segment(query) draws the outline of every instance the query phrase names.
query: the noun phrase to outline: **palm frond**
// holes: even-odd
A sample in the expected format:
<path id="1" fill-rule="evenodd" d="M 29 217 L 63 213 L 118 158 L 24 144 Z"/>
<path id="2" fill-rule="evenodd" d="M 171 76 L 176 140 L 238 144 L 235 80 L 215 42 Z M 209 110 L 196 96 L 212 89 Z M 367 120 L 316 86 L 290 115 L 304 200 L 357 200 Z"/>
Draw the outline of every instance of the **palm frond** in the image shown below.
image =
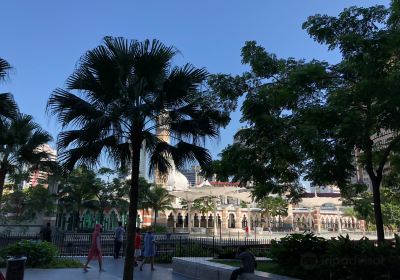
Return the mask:
<path id="1" fill-rule="evenodd" d="M 8 75 L 8 71 L 12 68 L 10 64 L 4 59 L 0 58 L 0 81 L 4 80 L 7 76 Z"/>
<path id="2" fill-rule="evenodd" d="M 11 93 L 0 93 L 0 118 L 14 118 L 17 116 L 18 112 L 18 107 Z M 1 123 L 1 119 L 0 121 Z"/>
<path id="3" fill-rule="evenodd" d="M 62 89 L 56 89 L 51 96 L 47 104 L 47 110 L 51 112 L 54 115 L 56 115 L 58 120 L 61 124 L 64 127 L 71 124 L 74 125 L 85 125 L 87 122 L 99 117 L 103 116 L 102 108 L 98 108 L 96 104 L 92 104 L 89 102 L 69 92 Z"/>

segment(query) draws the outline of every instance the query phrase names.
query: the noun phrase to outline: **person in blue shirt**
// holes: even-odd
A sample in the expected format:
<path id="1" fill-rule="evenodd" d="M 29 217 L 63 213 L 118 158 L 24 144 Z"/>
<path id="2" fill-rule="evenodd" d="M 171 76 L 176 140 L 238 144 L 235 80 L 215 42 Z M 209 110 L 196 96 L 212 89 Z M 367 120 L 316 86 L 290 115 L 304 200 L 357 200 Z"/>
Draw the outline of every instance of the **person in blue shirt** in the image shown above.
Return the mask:
<path id="1" fill-rule="evenodd" d="M 114 258 L 117 259 L 119 258 L 119 254 L 121 247 L 123 243 L 123 239 L 125 231 L 125 230 L 122 226 L 122 222 L 119 222 L 119 226 L 115 229 L 115 233 L 114 248 Z"/>
<path id="2" fill-rule="evenodd" d="M 144 251 L 143 256 L 144 258 L 142 263 L 140 267 L 140 271 L 142 271 L 143 267 L 143 266 L 146 262 L 150 260 L 151 266 L 151 271 L 153 271 L 155 270 L 154 265 L 154 258 L 156 250 L 155 246 L 156 244 L 155 237 L 151 228 L 149 228 L 144 238 Z"/>

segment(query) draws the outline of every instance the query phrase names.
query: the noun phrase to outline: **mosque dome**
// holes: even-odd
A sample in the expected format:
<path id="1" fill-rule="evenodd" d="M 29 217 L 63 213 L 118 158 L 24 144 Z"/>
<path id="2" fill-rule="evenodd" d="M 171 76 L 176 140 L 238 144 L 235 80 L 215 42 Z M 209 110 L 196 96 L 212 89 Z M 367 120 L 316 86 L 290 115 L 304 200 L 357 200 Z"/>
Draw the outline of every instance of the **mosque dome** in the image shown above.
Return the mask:
<path id="1" fill-rule="evenodd" d="M 189 182 L 187 178 L 182 173 L 175 169 L 175 170 L 168 175 L 168 179 L 166 185 L 170 187 L 172 189 L 170 190 L 178 191 L 187 190 L 189 186 Z"/>

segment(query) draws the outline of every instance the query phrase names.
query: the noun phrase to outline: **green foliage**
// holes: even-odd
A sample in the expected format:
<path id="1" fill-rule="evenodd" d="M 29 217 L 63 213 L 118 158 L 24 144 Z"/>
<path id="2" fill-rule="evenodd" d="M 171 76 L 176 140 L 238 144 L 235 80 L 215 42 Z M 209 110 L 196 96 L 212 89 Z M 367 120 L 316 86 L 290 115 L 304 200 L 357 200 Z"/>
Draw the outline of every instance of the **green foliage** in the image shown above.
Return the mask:
<path id="1" fill-rule="evenodd" d="M 3 207 L 0 212 L 5 217 L 9 217 L 3 222 L 8 222 L 12 221 L 17 223 L 25 221 L 30 221 L 34 219 L 37 214 L 41 214 L 50 215 L 55 209 L 55 197 L 48 189 L 38 185 L 34 187 L 30 187 L 24 190 L 16 190 L 12 192 L 5 195 L 4 200 Z"/>
<path id="2" fill-rule="evenodd" d="M 209 73 L 204 69 L 198 69 L 189 64 L 173 67 L 172 62 L 178 52 L 175 47 L 165 45 L 157 40 L 146 40 L 142 42 L 123 38 L 105 37 L 101 45 L 85 53 L 81 58 L 74 72 L 67 80 L 65 88 L 55 89 L 48 102 L 48 108 L 62 126 L 63 131 L 59 133 L 57 143 L 61 165 L 65 171 L 70 171 L 77 165 L 95 166 L 104 155 L 121 169 L 130 169 L 131 181 L 129 194 L 130 204 L 129 222 L 135 221 L 137 215 L 139 192 L 139 169 L 141 148 L 144 142 L 149 156 L 150 172 L 158 171 L 156 176 L 166 174 L 172 167 L 171 162 L 179 169 L 196 160 L 203 168 L 211 162 L 210 153 L 202 145 L 206 139 L 218 137 L 220 127 L 226 124 L 229 118 L 223 106 L 215 106 L 210 91 L 200 91 L 200 86 L 206 82 Z M 133 261 L 133 246 L 128 246 L 124 279 L 132 279 Z M 172 142 L 162 141 L 157 133 L 167 130 Z M 134 226 L 128 225 L 128 236 L 134 236 Z"/>
<path id="3" fill-rule="evenodd" d="M 216 258 L 219 259 L 235 259 L 237 256 L 237 249 L 233 248 L 220 248 L 222 249 L 218 249 L 215 253 L 216 253 Z"/>
<path id="4" fill-rule="evenodd" d="M 258 205 L 261 209 L 262 212 L 268 217 L 274 217 L 279 216 L 283 217 L 287 216 L 288 212 L 288 201 L 283 198 L 279 196 L 280 197 L 273 197 L 267 196 L 269 197 L 265 197 L 259 201 Z"/>
<path id="5" fill-rule="evenodd" d="M 80 212 L 83 208 L 94 209 L 99 208 L 97 195 L 99 190 L 101 187 L 101 182 L 99 178 L 97 178 L 95 172 L 85 167 L 81 167 L 74 170 L 65 178 L 61 181 L 58 190 L 58 197 L 59 207 L 64 210 L 70 211 L 73 215 L 73 229 L 78 228 L 80 220 Z"/>
<path id="6" fill-rule="evenodd" d="M 272 259 L 276 261 L 280 264 L 284 266 L 297 266 L 301 264 L 302 258 L 305 254 L 313 254 L 318 258 L 322 256 L 326 250 L 327 240 L 321 237 L 317 237 L 311 233 L 307 234 L 291 234 L 283 238 L 279 241 L 272 240 L 269 255 Z"/>
<path id="7" fill-rule="evenodd" d="M 365 280 L 372 279 L 385 279 L 395 278 L 400 272 L 398 265 L 400 258 L 400 254 L 398 238 L 393 244 L 388 241 L 378 246 L 372 241 L 365 238 L 358 241 L 350 240 L 348 235 L 345 237 L 341 236 L 328 242 L 327 250 L 322 260 L 320 269 L 328 271 L 333 279 L 361 279 Z"/>
<path id="8" fill-rule="evenodd" d="M 42 242 L 23 240 L 22 241 L 12 244 L 0 250 L 0 255 L 5 261 L 8 256 L 15 257 L 19 257 L 23 256 L 27 257 L 26 265 L 29 267 L 39 267 L 43 265 L 46 265 L 54 261 L 58 253 L 57 248 L 53 244 L 46 242 Z"/>
<path id="9" fill-rule="evenodd" d="M 5 176 L 8 174 L 15 174 L 22 170 L 24 166 L 29 166 L 31 170 L 36 170 L 47 165 L 48 162 L 51 161 L 50 156 L 46 151 L 39 149 L 42 145 L 47 143 L 52 140 L 52 137 L 37 124 L 34 121 L 32 116 L 19 113 L 11 118 L 4 118 L 0 117 L 0 162 L 2 162 L 0 169 L 0 201 L 2 196 Z M 17 111 L 17 107 L 13 108 Z"/>
<path id="10" fill-rule="evenodd" d="M 144 233 L 146 233 L 150 228 L 155 232 L 153 233 L 160 234 L 164 234 L 168 232 L 168 231 L 167 227 L 160 225 L 156 225 L 154 226 L 146 226 L 141 228 L 141 232 Z"/>
<path id="11" fill-rule="evenodd" d="M 49 263 L 47 263 L 40 265 L 40 268 L 48 269 L 52 269 L 71 268 L 82 268 L 83 266 L 83 264 L 79 261 L 74 259 L 64 258 L 56 258 Z"/>
<path id="12" fill-rule="evenodd" d="M 158 185 L 153 185 L 155 186 L 151 187 L 149 191 L 144 194 L 142 205 L 145 209 L 153 209 L 154 213 L 154 226 L 156 226 L 156 221 L 158 213 L 172 208 L 171 205 L 171 198 L 168 190 L 163 187 L 164 186 Z"/>
<path id="13" fill-rule="evenodd" d="M 304 235 L 298 234 L 293 234 L 284 238 L 279 242 L 273 242 L 271 247 L 270 254 L 273 260 L 277 262 L 282 269 L 289 271 L 291 276 L 312 280 L 323 279 L 353 279 L 357 280 L 388 279 L 395 278 L 400 272 L 398 265 L 400 258 L 400 240 L 397 235 L 394 242 L 387 241 L 378 245 L 373 241 L 364 238 L 360 240 L 350 240 L 349 236 L 344 237 L 342 236 L 328 240 L 316 237 L 311 234 Z"/>
<path id="14" fill-rule="evenodd" d="M 366 8 L 351 7 L 346 9 L 337 16 L 332 16 L 317 14 L 308 18 L 303 27 L 313 39 L 319 43 L 327 45 L 330 50 L 338 49 L 342 55 L 342 61 L 333 65 L 323 61 L 314 60 L 310 61 L 278 58 L 253 41 L 246 42 L 242 50 L 242 62 L 250 66 L 250 71 L 239 77 L 224 77 L 216 80 L 215 89 L 221 88 L 221 96 L 229 94 L 233 99 L 246 93 L 242 108 L 242 121 L 247 126 L 236 134 L 237 142 L 224 150 L 220 156 L 224 172 L 243 183 L 251 180 L 256 185 L 255 196 L 260 198 L 271 193 L 288 193 L 295 198 L 301 190 L 299 182 L 302 177 L 318 185 L 335 184 L 343 190 L 354 187 L 348 184 L 350 178 L 355 171 L 354 160 L 354 152 L 356 147 L 358 163 L 367 171 L 374 189 L 374 208 L 379 240 L 383 240 L 383 224 L 379 198 L 384 168 L 391 159 L 391 155 L 400 152 L 400 112 L 397 107 L 400 102 L 400 58 L 398 54 L 400 50 L 399 3 L 395 0 L 391 7 L 377 6 Z M 382 137 L 386 133 L 392 133 L 392 137 L 386 138 L 384 143 L 370 139 Z M 245 86 L 236 86 L 240 80 Z"/>
<path id="15" fill-rule="evenodd" d="M 191 209 L 199 211 L 202 215 L 205 215 L 210 212 L 214 210 L 215 206 L 215 202 L 212 198 L 206 197 L 202 198 L 196 199 L 192 202 Z M 187 209 L 187 203 L 184 199 L 182 202 L 182 207 L 183 209 Z"/>
<path id="16" fill-rule="evenodd" d="M 352 206 L 354 216 L 360 219 L 365 220 L 367 224 L 367 230 L 371 230 L 374 226 L 375 221 L 373 205 L 373 198 L 371 192 L 367 190 L 367 186 L 357 184 L 350 187 L 346 188 L 344 193 L 342 190 L 342 195 L 344 199 L 344 204 Z M 386 176 L 381 191 L 381 196 L 383 223 L 390 228 L 396 228 L 400 226 L 400 209 L 399 205 L 400 193 L 396 185 L 397 179 L 391 176 L 397 169 L 394 168 L 388 176 Z"/>
<path id="17" fill-rule="evenodd" d="M 199 244 L 189 244 L 191 245 L 185 244 L 186 243 L 181 244 L 177 242 L 175 250 L 177 254 L 178 257 L 201 257 L 208 256 L 213 255 L 211 254 L 209 249 Z"/>

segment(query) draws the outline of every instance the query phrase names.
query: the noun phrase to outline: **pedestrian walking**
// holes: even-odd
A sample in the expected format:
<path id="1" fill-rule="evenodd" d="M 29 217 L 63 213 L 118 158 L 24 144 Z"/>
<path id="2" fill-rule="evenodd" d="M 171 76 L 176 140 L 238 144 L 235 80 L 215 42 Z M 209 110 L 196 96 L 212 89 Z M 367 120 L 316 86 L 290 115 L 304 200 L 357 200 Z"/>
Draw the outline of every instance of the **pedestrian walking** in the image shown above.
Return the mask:
<path id="1" fill-rule="evenodd" d="M 101 231 L 102 227 L 100 224 L 96 224 L 95 229 L 92 235 L 92 242 L 91 247 L 89 251 L 86 264 L 84 266 L 84 272 L 88 272 L 88 266 L 89 262 L 93 259 L 97 259 L 99 264 L 99 269 L 100 273 L 105 271 L 103 268 L 102 263 L 102 259 L 101 238 Z"/>
<path id="2" fill-rule="evenodd" d="M 115 229 L 115 233 L 114 248 L 114 258 L 117 259 L 119 258 L 119 253 L 123 243 L 123 239 L 125 231 L 125 230 L 122 226 L 122 222 L 118 222 L 119 226 Z"/>
<path id="3" fill-rule="evenodd" d="M 248 225 L 246 225 L 245 230 L 245 237 L 248 238 L 249 236 L 249 229 Z"/>
<path id="4" fill-rule="evenodd" d="M 51 238 L 52 234 L 51 225 L 52 224 L 48 223 L 47 222 L 46 227 L 42 228 L 42 230 L 40 232 L 42 241 L 51 242 Z"/>
<path id="5" fill-rule="evenodd" d="M 257 264 L 254 255 L 250 252 L 249 252 L 247 247 L 241 245 L 238 249 L 238 254 L 237 258 L 240 259 L 241 263 L 241 267 L 237 269 L 236 269 L 232 272 L 230 280 L 236 280 L 240 274 L 245 273 L 254 273 L 254 271 L 257 266 Z"/>
<path id="6" fill-rule="evenodd" d="M 151 271 L 153 271 L 155 270 L 154 266 L 155 246 L 155 242 L 156 244 L 155 238 L 153 232 L 151 228 L 150 227 L 144 238 L 144 252 L 143 254 L 144 258 L 142 263 L 140 267 L 140 271 L 142 271 L 144 264 L 148 261 L 150 261 L 151 265 Z"/>
<path id="7" fill-rule="evenodd" d="M 141 232 L 140 228 L 137 228 L 135 238 L 135 243 L 134 260 L 135 260 L 134 265 L 137 266 L 138 266 L 138 258 L 141 257 Z"/>

